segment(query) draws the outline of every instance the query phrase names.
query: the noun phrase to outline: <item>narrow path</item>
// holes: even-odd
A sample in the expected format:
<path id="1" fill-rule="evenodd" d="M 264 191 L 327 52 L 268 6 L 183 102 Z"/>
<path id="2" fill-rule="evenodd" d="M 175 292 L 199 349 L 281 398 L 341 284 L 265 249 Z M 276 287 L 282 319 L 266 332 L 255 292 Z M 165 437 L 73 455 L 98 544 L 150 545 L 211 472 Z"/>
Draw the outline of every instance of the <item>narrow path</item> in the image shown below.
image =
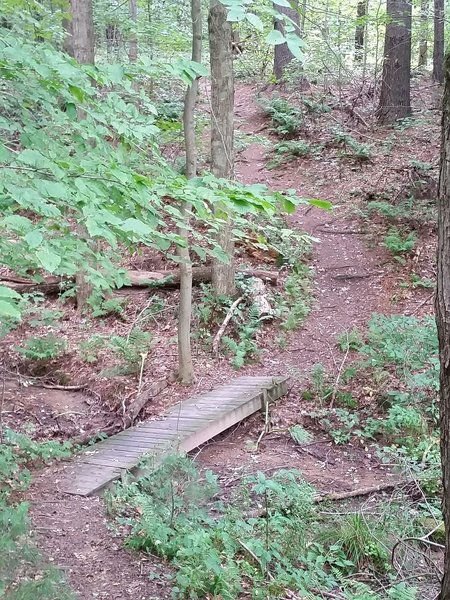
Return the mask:
<path id="1" fill-rule="evenodd" d="M 301 209 L 291 223 L 321 240 L 314 247 L 314 302 L 313 309 L 303 328 L 290 337 L 288 349 L 282 350 L 273 343 L 262 353 L 260 363 L 244 369 L 243 374 L 262 375 L 272 374 L 289 375 L 298 380 L 317 362 L 334 371 L 342 358 L 335 347 L 336 335 L 365 324 L 372 312 L 385 311 L 384 275 L 379 253 L 369 251 L 362 236 L 352 232 L 360 226 L 349 217 L 347 208 L 339 205 L 349 194 L 349 182 L 334 175 L 332 166 L 310 161 L 307 169 L 294 163 L 271 172 L 265 169 L 265 149 L 254 143 L 240 155 L 237 167 L 238 178 L 247 183 L 263 182 L 277 189 L 295 188 L 303 197 L 319 197 L 332 201 L 338 205 L 332 214 L 315 208 Z M 165 577 L 149 579 L 149 573 L 158 573 L 158 562 L 148 557 L 136 556 L 124 549 L 108 527 L 103 500 L 64 495 L 58 491 L 66 467 L 59 465 L 48 469 L 38 476 L 30 491 L 31 515 L 38 543 L 45 555 L 65 571 L 78 599 L 121 600 L 145 600 L 170 597 L 170 586 Z M 326 491 L 374 484 L 390 477 L 365 449 L 358 447 L 336 448 L 323 438 L 307 453 L 297 453 L 287 438 L 266 440 L 257 456 L 247 442 L 257 438 L 261 428 L 261 417 L 255 417 L 201 450 L 198 457 L 201 464 L 219 469 L 223 481 L 245 471 L 290 466 L 299 468 L 308 480 Z M 254 133 L 261 127 L 262 120 L 254 101 L 254 89 L 242 86 L 237 93 L 237 113 L 242 122 L 242 131 Z M 278 405 L 271 418 L 278 424 L 291 423 L 296 414 L 301 423 L 301 403 L 297 392 Z M 370 171 L 361 171 L 361 178 L 370 177 Z"/>

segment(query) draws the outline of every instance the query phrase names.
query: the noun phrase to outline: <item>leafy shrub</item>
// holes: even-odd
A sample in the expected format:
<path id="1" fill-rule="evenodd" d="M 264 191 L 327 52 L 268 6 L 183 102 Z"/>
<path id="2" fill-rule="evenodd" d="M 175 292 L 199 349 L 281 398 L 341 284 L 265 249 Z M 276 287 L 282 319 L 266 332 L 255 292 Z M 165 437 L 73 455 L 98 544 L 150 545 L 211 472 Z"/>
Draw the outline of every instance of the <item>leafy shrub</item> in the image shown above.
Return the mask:
<path id="1" fill-rule="evenodd" d="M 119 485 L 109 500 L 110 508 L 120 524 L 130 529 L 126 542 L 129 547 L 154 553 L 171 561 L 177 569 L 173 593 L 175 598 L 218 596 L 229 600 L 238 598 L 248 580 L 252 582 L 253 598 L 266 597 L 267 593 L 278 593 L 287 586 L 305 588 L 304 564 L 307 560 L 305 551 L 308 531 L 312 516 L 314 490 L 294 471 L 278 471 L 270 480 L 262 473 L 246 478 L 228 501 L 213 501 L 219 491 L 216 476 L 209 471 L 201 478 L 192 462 L 182 457 L 169 457 L 159 470 L 131 485 Z M 246 517 L 256 508 L 262 516 Z"/>
<path id="2" fill-rule="evenodd" d="M 134 374 L 139 372 L 145 355 L 148 353 L 152 343 L 152 336 L 150 332 L 143 331 L 135 326 L 131 331 L 128 336 L 112 336 L 108 343 L 109 347 L 121 361 L 119 365 L 111 370 L 106 370 L 102 372 L 103 376 L 113 376 L 119 374 Z"/>
<path id="3" fill-rule="evenodd" d="M 383 244 L 394 256 L 410 253 L 413 249 L 416 243 L 417 238 L 415 232 L 410 232 L 406 234 L 402 233 L 397 227 L 391 227 L 384 239 Z"/>
<path id="4" fill-rule="evenodd" d="M 370 144 L 366 144 L 359 142 L 350 134 L 339 129 L 332 129 L 332 139 L 331 144 L 343 148 L 342 156 L 344 157 L 356 159 L 362 162 L 371 160 L 373 153 L 373 146 Z"/>
<path id="5" fill-rule="evenodd" d="M 264 111 L 271 119 L 273 130 L 275 133 L 281 137 L 293 136 L 299 133 L 304 121 L 304 116 L 302 110 L 292 105 L 285 99 L 278 97 L 274 97 L 269 99 L 261 99 L 259 102 Z"/>
<path id="6" fill-rule="evenodd" d="M 289 141 L 284 141 L 275 145 L 273 150 L 274 154 L 274 158 L 267 163 L 267 168 L 271 169 L 279 167 L 282 164 L 300 157 L 307 157 L 313 154 L 319 153 L 322 147 L 311 143 L 300 140 L 301 141 L 287 140 Z"/>
<path id="7" fill-rule="evenodd" d="M 48 334 L 47 336 L 37 337 L 31 337 L 25 340 L 22 346 L 16 346 L 15 350 L 24 356 L 26 359 L 34 361 L 46 361 L 55 359 L 61 356 L 65 353 L 67 347 L 67 343 L 65 339 L 56 337 L 52 334 Z"/>

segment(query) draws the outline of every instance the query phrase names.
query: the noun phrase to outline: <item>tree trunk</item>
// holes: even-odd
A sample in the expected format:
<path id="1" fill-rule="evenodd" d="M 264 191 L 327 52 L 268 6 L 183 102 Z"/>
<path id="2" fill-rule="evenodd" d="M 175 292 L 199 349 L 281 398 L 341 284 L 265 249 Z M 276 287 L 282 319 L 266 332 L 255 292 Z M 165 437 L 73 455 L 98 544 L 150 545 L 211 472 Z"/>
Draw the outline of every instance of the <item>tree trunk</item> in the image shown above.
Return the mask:
<path id="1" fill-rule="evenodd" d="M 274 76 L 277 81 L 282 81 L 284 77 L 285 69 L 294 58 L 294 56 L 286 43 L 282 44 L 279 44 L 274 47 Z M 291 8 L 280 6 L 274 3 L 274 8 L 278 13 L 288 16 L 296 25 L 298 34 L 300 31 L 300 17 L 297 2 L 293 2 Z M 274 28 L 284 34 L 284 25 L 282 21 L 276 18 L 275 17 Z"/>
<path id="2" fill-rule="evenodd" d="M 433 79 L 442 84 L 444 80 L 444 71 L 443 67 L 444 55 L 444 0 L 434 0 L 434 35 L 433 58 Z"/>
<path id="3" fill-rule="evenodd" d="M 65 51 L 77 60 L 81 64 L 93 64 L 95 51 L 94 40 L 94 30 L 93 19 L 92 0 L 70 0 L 70 12 L 71 18 L 65 21 L 65 25 L 67 34 L 64 44 Z"/>
<path id="4" fill-rule="evenodd" d="M 177 248 L 180 259 L 180 294 L 178 318 L 178 340 L 179 378 L 182 383 L 189 384 L 193 382 L 195 378 L 192 357 L 191 344 L 192 288 L 193 279 L 191 259 L 189 249 L 189 237 L 187 228 L 180 228 L 179 233 L 185 242 L 186 246 Z M 186 152 L 186 176 L 191 179 L 197 175 L 197 156 L 195 130 L 195 109 L 198 92 L 198 79 L 195 79 L 188 88 L 185 95 L 183 118 L 185 148 Z M 201 62 L 202 46 L 202 25 L 201 0 L 191 0 L 192 36 L 192 61 Z M 193 205 L 188 203 L 181 206 L 181 211 L 187 227 L 189 224 L 189 216 Z"/>
<path id="5" fill-rule="evenodd" d="M 437 265 L 436 317 L 439 342 L 440 366 L 440 418 L 441 440 L 441 458 L 443 474 L 443 513 L 445 525 L 445 549 L 444 572 L 439 600 L 450 600 L 450 53 L 445 59 L 445 86 L 443 108 L 439 192 L 438 207 L 438 242 Z"/>
<path id="6" fill-rule="evenodd" d="M 211 170 L 216 177 L 232 179 L 234 172 L 234 90 L 232 44 L 232 28 L 231 23 L 227 21 L 227 10 L 219 0 L 211 0 L 208 19 L 211 77 Z M 222 249 L 228 254 L 229 260 L 228 264 L 214 259 L 213 266 L 212 284 L 215 294 L 232 296 L 235 292 L 234 241 L 232 230 L 232 222 L 229 217 L 221 227 L 217 240 Z"/>
<path id="7" fill-rule="evenodd" d="M 410 0 L 387 0 L 387 12 L 389 20 L 386 25 L 383 71 L 379 105 L 377 111 L 377 116 L 380 122 L 384 124 L 392 123 L 399 119 L 407 117 L 411 114 L 410 83 L 411 49 L 411 35 L 412 5 Z"/>
<path id="8" fill-rule="evenodd" d="M 354 58 L 356 63 L 361 63 L 363 60 L 365 44 L 364 40 L 366 27 L 365 18 L 367 14 L 368 4 L 368 0 L 359 0 L 357 6 L 357 22 L 355 32 L 355 53 Z"/>
<path id="9" fill-rule="evenodd" d="M 130 18 L 132 22 L 132 29 L 129 42 L 128 58 L 130 63 L 133 63 L 137 61 L 138 53 L 137 30 L 137 0 L 129 0 L 129 10 Z"/>
<path id="10" fill-rule="evenodd" d="M 429 22 L 429 0 L 421 0 L 420 27 L 419 55 L 418 64 L 419 67 L 426 67 L 428 60 L 428 44 Z"/>
<path id="11" fill-rule="evenodd" d="M 94 64 L 95 54 L 94 32 L 92 0 L 70 0 L 70 6 L 71 18 L 65 22 L 67 34 L 64 46 L 66 51 L 72 56 L 81 64 Z M 76 277 L 77 303 L 77 308 L 81 311 L 86 308 L 87 302 L 92 293 L 92 287 L 86 278 L 85 272 L 81 270 Z M 88 234 L 86 229 L 83 224 L 78 224 L 78 232 L 81 238 L 88 241 Z M 78 118 L 84 118 L 84 111 L 78 109 Z"/>

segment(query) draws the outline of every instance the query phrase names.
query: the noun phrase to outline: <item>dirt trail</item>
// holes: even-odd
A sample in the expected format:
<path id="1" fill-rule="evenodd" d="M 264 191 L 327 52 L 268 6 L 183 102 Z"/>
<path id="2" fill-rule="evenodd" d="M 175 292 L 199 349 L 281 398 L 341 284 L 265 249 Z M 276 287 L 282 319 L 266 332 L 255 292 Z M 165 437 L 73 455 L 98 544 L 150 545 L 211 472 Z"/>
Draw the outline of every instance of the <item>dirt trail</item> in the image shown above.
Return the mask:
<path id="1" fill-rule="evenodd" d="M 324 172 L 325 167 L 318 161 L 308 163 L 308 171 L 293 164 L 272 172 L 265 169 L 265 149 L 254 143 L 240 154 L 237 169 L 238 178 L 247 183 L 263 182 L 275 188 L 295 188 L 303 197 L 317 197 L 332 201 L 337 206 L 331 214 L 315 208 L 302 208 L 291 222 L 321 240 L 314 247 L 314 302 L 313 309 L 303 328 L 290 337 L 287 349 L 283 350 L 274 344 L 262 352 L 260 363 L 246 368 L 245 372 L 256 374 L 288 374 L 298 381 L 317 362 L 337 372 L 342 357 L 335 348 L 336 335 L 365 324 L 374 311 L 387 311 L 382 254 L 369 251 L 364 242 L 364 236 L 356 233 L 360 225 L 349 217 L 347 208 L 340 205 L 348 194 L 348 180 Z M 103 502 L 97 498 L 66 497 L 57 491 L 63 465 L 46 470 L 38 476 L 30 491 L 31 515 L 39 545 L 53 563 L 62 567 L 80 600 L 95 599 L 135 600 L 170 597 L 169 585 L 163 580 L 149 580 L 148 574 L 155 570 L 155 564 L 124 550 L 108 528 Z M 289 466 L 299 468 L 308 480 L 322 490 L 331 491 L 372 485 L 390 477 L 364 447 L 337 448 L 319 436 L 307 452 L 296 449 L 287 436 L 270 436 L 264 439 L 259 452 L 255 455 L 253 443 L 264 425 L 258 415 L 212 443 L 205 445 L 198 454 L 200 464 L 218 469 L 224 483 L 243 473 Z M 255 109 L 253 88 L 243 86 L 237 94 L 237 114 L 244 132 L 255 133 L 263 123 L 262 116 Z M 303 421 L 299 385 L 275 408 L 271 417 L 276 426 Z M 360 179 L 370 178 L 370 171 L 361 171 Z"/>

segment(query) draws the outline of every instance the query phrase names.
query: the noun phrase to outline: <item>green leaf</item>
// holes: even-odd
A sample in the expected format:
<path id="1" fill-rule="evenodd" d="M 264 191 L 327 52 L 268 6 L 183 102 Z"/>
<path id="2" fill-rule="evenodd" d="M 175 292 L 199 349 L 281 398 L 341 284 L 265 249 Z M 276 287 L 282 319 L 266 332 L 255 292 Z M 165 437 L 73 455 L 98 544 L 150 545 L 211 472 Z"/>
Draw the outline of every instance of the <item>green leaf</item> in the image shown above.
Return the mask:
<path id="1" fill-rule="evenodd" d="M 289 49 L 294 56 L 296 58 L 300 60 L 304 57 L 304 55 L 301 49 L 301 40 L 296 36 L 292 34 L 288 34 L 286 38 L 287 45 Z"/>
<path id="2" fill-rule="evenodd" d="M 256 29 L 262 32 L 264 28 L 263 22 L 262 21 L 256 14 L 252 13 L 248 13 L 247 12 L 246 17 L 249 23 L 253 25 Z"/>
<path id="3" fill-rule="evenodd" d="M 6 301 L 0 299 L 0 317 L 11 317 L 17 319 L 21 319 L 21 314 L 19 309 L 13 303 Z"/>
<path id="4" fill-rule="evenodd" d="M 288 0 L 273 0 L 273 3 L 279 6 L 290 8 L 293 8 Z"/>
<path id="5" fill-rule="evenodd" d="M 30 247 L 31 248 L 36 248 L 41 245 L 43 241 L 43 237 L 42 233 L 38 230 L 33 230 L 26 234 L 25 238 L 24 238 L 27 243 Z"/>
<path id="6" fill-rule="evenodd" d="M 0 143 L 0 162 L 6 162 L 11 159 L 12 154 L 6 147 L 5 145 Z"/>
<path id="7" fill-rule="evenodd" d="M 0 285 L 0 298 L 2 298 L 21 299 L 21 295 L 14 290 L 6 286 L 4 286 Z"/>
<path id="8" fill-rule="evenodd" d="M 147 236 L 153 233 L 153 229 L 143 222 L 133 218 L 127 218 L 122 225 L 122 229 L 136 234 L 142 236 Z"/>
<path id="9" fill-rule="evenodd" d="M 330 211 L 334 208 L 331 202 L 319 199 L 307 199 L 308 204 L 321 208 L 325 210 Z"/>
<path id="10" fill-rule="evenodd" d="M 270 45 L 279 45 L 285 43 L 286 41 L 285 37 L 283 35 L 280 31 L 273 29 L 266 37 L 266 43 Z"/>
<path id="11" fill-rule="evenodd" d="M 48 248 L 43 249 L 36 252 L 36 257 L 44 269 L 50 273 L 55 272 L 61 262 L 61 257 L 54 253 Z"/>
<path id="12" fill-rule="evenodd" d="M 246 13 L 244 8 L 240 6 L 235 6 L 230 9 L 227 16 L 227 21 L 232 22 L 238 22 L 243 21 L 246 17 Z"/>

